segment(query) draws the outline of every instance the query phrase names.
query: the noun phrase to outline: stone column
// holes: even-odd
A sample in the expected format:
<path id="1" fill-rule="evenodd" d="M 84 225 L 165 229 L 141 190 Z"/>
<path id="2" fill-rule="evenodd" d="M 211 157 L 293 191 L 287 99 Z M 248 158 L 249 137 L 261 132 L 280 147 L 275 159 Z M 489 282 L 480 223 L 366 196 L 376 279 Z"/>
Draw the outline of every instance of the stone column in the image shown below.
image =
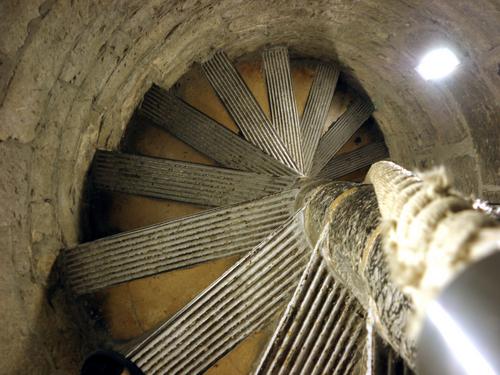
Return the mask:
<path id="1" fill-rule="evenodd" d="M 381 234 L 381 220 L 376 196 L 372 186 L 343 182 L 325 183 L 310 190 L 306 199 L 307 203 L 305 218 L 306 231 L 313 245 L 321 241 L 322 251 L 331 272 L 337 280 L 343 283 L 355 296 L 372 317 L 376 328 L 380 335 L 413 367 L 415 360 L 414 345 L 406 333 L 406 324 L 407 318 L 412 309 L 411 302 L 392 282 L 384 255 Z"/>
<path id="2" fill-rule="evenodd" d="M 432 171 L 426 174 L 416 175 L 391 162 L 380 162 L 373 165 L 367 177 L 373 185 L 338 182 L 326 182 L 308 190 L 305 220 L 306 231 L 312 244 L 319 244 L 331 273 L 351 291 L 368 312 L 379 334 L 414 368 L 416 363 L 415 340 L 425 318 L 426 308 L 448 292 L 450 283 L 460 281 L 460 275 L 485 258 L 498 255 L 500 248 L 500 226 L 496 218 L 470 199 L 453 190 L 443 170 Z M 476 294 L 486 293 L 484 287 L 477 289 L 477 285 L 470 282 L 464 288 Z M 490 285 L 497 285 L 496 276 L 492 275 Z M 478 307 L 483 313 L 487 304 Z M 478 335 L 479 330 L 470 333 Z M 454 312 L 459 315 L 464 312 Z"/>

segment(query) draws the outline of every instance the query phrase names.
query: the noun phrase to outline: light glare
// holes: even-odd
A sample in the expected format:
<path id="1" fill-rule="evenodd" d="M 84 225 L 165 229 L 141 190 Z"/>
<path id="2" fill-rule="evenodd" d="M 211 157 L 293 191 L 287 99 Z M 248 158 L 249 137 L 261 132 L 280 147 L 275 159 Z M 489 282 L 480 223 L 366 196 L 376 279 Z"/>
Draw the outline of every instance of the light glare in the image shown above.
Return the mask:
<path id="1" fill-rule="evenodd" d="M 435 302 L 431 302 L 427 312 L 427 316 L 439 332 L 446 343 L 452 354 L 468 375 L 473 375 L 477 374 L 486 375 L 495 375 L 495 372 L 489 363 L 482 355 L 479 350 L 457 323 L 439 303 Z"/>
<path id="2" fill-rule="evenodd" d="M 456 55 L 448 48 L 440 48 L 431 51 L 424 56 L 416 69 L 419 74 L 426 80 L 435 80 L 446 77 L 447 75 L 451 74 L 460 63 Z"/>

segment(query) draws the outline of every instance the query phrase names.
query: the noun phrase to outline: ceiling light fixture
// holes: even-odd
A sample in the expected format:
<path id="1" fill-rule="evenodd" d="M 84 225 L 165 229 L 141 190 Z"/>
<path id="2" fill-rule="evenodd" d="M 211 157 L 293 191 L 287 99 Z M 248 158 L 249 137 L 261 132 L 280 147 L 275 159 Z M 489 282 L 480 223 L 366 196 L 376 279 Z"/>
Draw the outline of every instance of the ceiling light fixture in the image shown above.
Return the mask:
<path id="1" fill-rule="evenodd" d="M 445 77 L 452 73 L 460 63 L 456 55 L 448 48 L 438 48 L 427 53 L 422 59 L 416 69 L 419 74 L 426 80 L 437 80 Z"/>

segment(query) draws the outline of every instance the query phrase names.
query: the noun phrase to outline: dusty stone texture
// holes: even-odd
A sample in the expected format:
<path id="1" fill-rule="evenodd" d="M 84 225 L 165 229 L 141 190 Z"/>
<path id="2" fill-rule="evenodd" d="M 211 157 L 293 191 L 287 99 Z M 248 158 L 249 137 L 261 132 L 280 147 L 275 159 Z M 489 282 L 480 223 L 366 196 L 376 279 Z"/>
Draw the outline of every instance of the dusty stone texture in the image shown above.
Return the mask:
<path id="1" fill-rule="evenodd" d="M 371 234 L 378 225 L 380 216 L 377 205 L 375 194 L 372 188 L 368 186 L 360 186 L 353 192 L 345 192 L 346 197 L 341 202 L 342 194 L 326 211 L 325 225 L 329 227 L 327 238 L 328 255 L 340 280 L 351 286 L 356 296 L 364 306 L 368 306 L 368 300 L 369 296 L 366 292 L 365 280 L 358 270 L 362 262 L 365 248 Z"/>
<path id="2" fill-rule="evenodd" d="M 370 307 L 377 312 L 374 315 L 378 316 L 379 322 L 378 326 L 382 332 L 381 326 L 385 328 L 382 333 L 383 337 L 390 342 L 394 349 L 411 363 L 415 364 L 415 345 L 414 341 L 408 339 L 409 335 L 409 328 L 407 324 L 411 317 L 413 307 L 410 300 L 392 281 L 392 277 L 387 263 L 381 236 L 377 236 L 367 259 L 366 266 L 363 273 L 364 278 L 368 287 L 368 294 L 371 296 Z M 383 289 L 381 285 L 385 286 Z"/>
<path id="3" fill-rule="evenodd" d="M 412 303 L 393 282 L 386 262 L 380 230 L 380 215 L 375 193 L 371 185 L 347 184 L 338 182 L 325 185 L 324 190 L 319 190 L 311 200 L 305 214 L 306 218 L 312 225 L 306 227 L 307 234 L 313 242 L 318 232 L 322 232 L 319 241 L 321 250 L 330 271 L 334 275 L 336 280 L 344 284 L 357 299 L 366 311 L 370 310 L 377 330 L 386 341 L 414 368 L 415 350 L 414 343 L 408 334 L 407 324 L 412 308 Z M 323 212 L 322 219 L 314 218 L 317 212 Z"/>
<path id="4" fill-rule="evenodd" d="M 330 183 L 323 183 L 307 191 L 307 197 L 310 199 L 304 199 L 304 205 L 306 208 L 304 223 L 308 234 L 309 239 L 314 246 L 317 242 L 320 236 L 326 220 L 328 220 L 327 213 L 331 204 L 336 198 L 347 190 L 352 188 L 356 188 L 357 184 L 346 182 L 334 182 Z"/>
<path id="5" fill-rule="evenodd" d="M 3 310 L 16 317 L 16 323 L 1 325 L 0 334 L 13 339 L 0 343 L 0 352 L 6 360 L 0 364 L 0 372 L 33 373 L 32 368 L 38 363 L 39 373 L 56 373 L 58 368 L 72 374 L 78 354 L 69 355 L 65 349 L 78 347 L 79 337 L 68 330 L 61 333 L 48 313 L 42 316 L 40 326 L 33 315 L 25 315 L 28 310 L 48 311 L 39 293 L 46 288 L 51 263 L 59 249 L 78 243 L 83 189 L 88 164 L 96 147 L 111 149 L 117 146 L 133 110 L 153 81 L 168 88 L 196 61 L 205 60 L 213 49 L 224 48 L 232 58 L 257 50 L 266 45 L 283 44 L 290 46 L 292 53 L 339 62 L 351 83 L 361 86 L 373 100 L 377 109 L 375 114 L 394 160 L 409 168 L 442 159 L 463 182 L 465 192 L 476 192 L 489 199 L 500 200 L 500 160 L 497 156 L 500 145 L 497 127 L 500 122 L 498 63 L 500 59 L 499 3 L 495 0 L 440 2 L 425 0 L 416 6 L 402 0 L 240 1 L 229 0 L 211 1 L 120 0 L 98 1 L 23 1 L 7 0 L 0 3 L 0 137 L 2 153 L 2 231 L 10 240 L 3 243 L 2 256 L 16 263 L 1 262 Z M 420 55 L 438 39 L 456 47 L 462 60 L 461 68 L 453 77 L 440 83 L 428 83 L 421 80 L 413 69 Z M 21 360 L 29 332 L 55 341 L 36 346 L 40 355 Z M 63 349 L 54 343 L 68 342 Z M 63 357 L 67 359 L 63 366 L 57 361 Z"/>
<path id="6" fill-rule="evenodd" d="M 80 327 L 73 323 L 61 290 L 47 291 L 49 275 L 53 266 L 54 257 L 61 245 L 54 233 L 54 206 L 48 201 L 32 201 L 29 180 L 29 173 L 32 162 L 32 149 L 27 145 L 20 145 L 14 141 L 0 142 L 0 205 L 2 212 L 0 219 L 0 234 L 2 239 L 0 247 L 0 299 L 0 314 L 2 321 L 1 331 L 5 338 L 0 350 L 3 359 L 0 363 L 0 374 L 67 374 L 70 368 L 74 373 L 84 346 L 80 344 Z"/>

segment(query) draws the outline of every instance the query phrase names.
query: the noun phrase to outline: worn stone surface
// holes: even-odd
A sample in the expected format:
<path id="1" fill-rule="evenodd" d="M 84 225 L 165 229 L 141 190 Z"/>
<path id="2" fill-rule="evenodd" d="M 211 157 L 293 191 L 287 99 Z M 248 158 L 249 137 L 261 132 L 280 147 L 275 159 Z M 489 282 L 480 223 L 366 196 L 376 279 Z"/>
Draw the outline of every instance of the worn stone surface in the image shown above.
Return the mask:
<path id="1" fill-rule="evenodd" d="M 495 200 L 500 199 L 500 140 L 498 136 L 500 81 L 498 66 L 500 59 L 500 9 L 497 0 L 441 2 L 426 0 L 416 5 L 400 0 L 354 2 L 349 0 L 295 1 L 138 1 L 23 1 L 7 0 L 0 2 L 0 137 L 2 154 L 0 174 L 2 232 L 8 240 L 2 241 L 2 257 L 10 260 L 0 264 L 2 277 L 2 317 L 15 317 L 16 323 L 1 325 L 0 334 L 11 339 L 0 344 L 1 373 L 75 373 L 71 363 L 78 355 L 65 352 L 80 338 L 66 329 L 55 341 L 37 345 L 38 356 L 24 356 L 28 336 L 44 337 L 58 331 L 47 314 L 38 319 L 24 312 L 44 306 L 44 299 L 36 296 L 46 285 L 51 262 L 60 247 L 71 245 L 78 241 L 82 190 L 89 161 L 96 146 L 114 148 L 120 140 L 123 130 L 139 100 L 153 81 L 167 87 L 174 83 L 193 62 L 205 59 L 214 48 L 224 48 L 232 58 L 256 50 L 267 44 L 288 44 L 293 53 L 337 61 L 352 81 L 361 85 L 374 101 L 377 109 L 375 116 L 381 127 L 393 159 L 408 168 L 438 160 L 448 164 L 465 193 L 475 192 Z M 459 71 L 450 79 L 434 84 L 422 81 L 413 69 L 422 53 L 439 40 L 456 47 L 462 61 Z M 64 366 L 57 361 L 66 357 Z"/>
<path id="2" fill-rule="evenodd" d="M 362 262 L 364 250 L 370 236 L 379 223 L 380 216 L 376 201 L 375 194 L 370 186 L 360 186 L 354 191 L 347 191 L 343 194 L 345 198 L 341 195 L 333 203 L 326 212 L 326 217 L 323 226 L 327 225 L 330 228 L 327 235 L 326 243 L 328 247 L 328 255 L 335 271 L 338 275 L 340 280 L 351 286 L 353 292 L 364 306 L 368 306 L 368 295 L 365 288 L 365 281 L 358 270 Z"/>
<path id="3" fill-rule="evenodd" d="M 371 311 L 377 330 L 388 343 L 413 366 L 415 351 L 414 344 L 409 337 L 407 329 L 407 321 L 413 305 L 392 281 L 382 244 L 380 228 L 380 216 L 375 193 L 371 185 L 359 185 L 340 183 L 325 184 L 325 194 L 316 193 L 317 199 L 312 198 L 305 217 L 316 214 L 315 208 L 319 208 L 318 212 L 323 212 L 323 220 L 315 219 L 314 224 L 319 226 L 324 235 L 320 237 L 320 247 L 331 273 L 351 291 L 365 309 Z M 332 187 L 336 187 L 336 193 L 332 195 L 332 199 L 321 199 L 322 196 L 328 197 Z M 309 235 L 316 236 L 317 228 L 306 227 Z M 326 205 L 326 209 L 320 208 Z"/>
<path id="4" fill-rule="evenodd" d="M 54 260 L 61 245 L 55 232 L 54 206 L 48 201 L 33 200 L 29 174 L 32 163 L 32 149 L 27 145 L 20 145 L 14 141 L 0 142 L 0 205 L 2 214 L 0 220 L 0 235 L 2 239 L 0 243 L 0 314 L 3 323 L 0 330 L 6 339 L 0 347 L 0 352 L 3 358 L 0 362 L 0 373 L 11 374 L 31 373 L 35 374 L 67 374 L 69 369 L 76 369 L 82 352 L 86 349 L 81 339 L 84 326 L 73 320 L 61 289 L 48 289 L 50 276 L 54 265 Z"/>
<path id="5" fill-rule="evenodd" d="M 375 310 L 380 323 L 377 326 L 386 328 L 382 333 L 385 340 L 389 341 L 394 348 L 412 363 L 415 361 L 415 351 L 414 342 L 408 340 L 409 335 L 407 323 L 413 308 L 409 298 L 403 294 L 392 281 L 388 265 L 386 261 L 383 246 L 382 238 L 378 235 L 370 251 L 363 274 L 368 286 L 368 292 L 371 298 L 371 308 Z"/>
<path id="6" fill-rule="evenodd" d="M 353 192 L 357 189 L 357 185 L 350 182 L 334 182 L 332 183 L 323 183 L 313 187 L 307 195 L 309 198 L 304 200 L 307 202 L 305 218 L 305 224 L 309 238 L 309 239 L 314 246 L 318 240 L 325 223 L 328 218 L 328 211 L 333 201 L 347 190 L 353 188 Z"/>

